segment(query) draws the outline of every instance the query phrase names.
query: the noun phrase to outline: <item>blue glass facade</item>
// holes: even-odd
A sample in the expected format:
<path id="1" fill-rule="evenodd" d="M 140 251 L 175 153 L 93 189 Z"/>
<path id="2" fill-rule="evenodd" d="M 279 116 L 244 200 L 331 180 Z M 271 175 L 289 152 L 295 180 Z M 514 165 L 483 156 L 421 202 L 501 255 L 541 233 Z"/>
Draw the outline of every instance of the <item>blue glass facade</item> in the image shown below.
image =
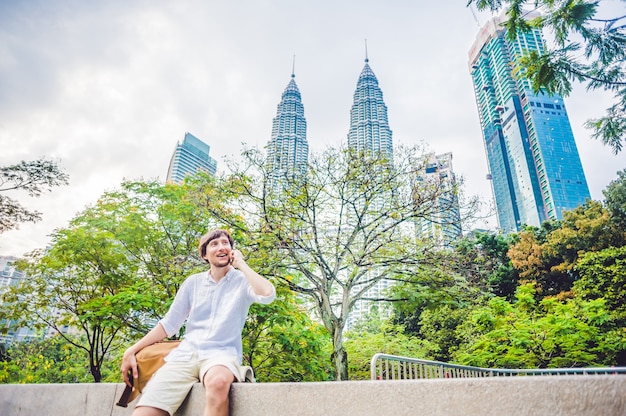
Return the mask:
<path id="1" fill-rule="evenodd" d="M 564 103 L 560 96 L 533 92 L 528 79 L 516 72 L 515 65 L 521 56 L 531 51 L 543 52 L 545 48 L 540 31 L 534 30 L 519 35 L 515 41 L 508 40 L 500 18 L 494 18 L 482 28 L 469 54 L 469 62 L 484 140 L 500 228 L 507 232 L 518 231 L 523 224 L 538 226 L 545 220 L 562 218 L 562 212 L 580 206 L 590 195 Z"/>
<path id="2" fill-rule="evenodd" d="M 368 59 L 365 59 L 365 65 L 359 77 L 353 97 L 353 103 L 350 113 L 350 127 L 347 139 L 349 147 L 354 149 L 380 151 L 391 157 L 393 152 L 392 133 L 388 123 L 387 108 L 383 100 L 383 95 L 375 75 L 368 64 Z"/>
<path id="3" fill-rule="evenodd" d="M 277 113 L 273 121 L 271 139 L 266 147 L 267 155 L 266 166 L 270 175 L 271 187 L 276 190 L 282 189 L 283 178 L 290 178 L 296 175 L 302 175 L 306 173 L 309 147 L 306 137 L 307 126 L 300 92 L 295 81 L 295 75 L 291 74 L 291 79 L 284 91 L 280 102 L 277 107 Z"/>
<path id="4" fill-rule="evenodd" d="M 210 150 L 210 146 L 191 134 L 186 132 L 182 143 L 178 142 L 171 158 L 166 181 L 174 183 L 182 183 L 186 175 L 192 175 L 200 171 L 204 171 L 213 175 L 216 173 L 217 163 L 209 154 Z"/>

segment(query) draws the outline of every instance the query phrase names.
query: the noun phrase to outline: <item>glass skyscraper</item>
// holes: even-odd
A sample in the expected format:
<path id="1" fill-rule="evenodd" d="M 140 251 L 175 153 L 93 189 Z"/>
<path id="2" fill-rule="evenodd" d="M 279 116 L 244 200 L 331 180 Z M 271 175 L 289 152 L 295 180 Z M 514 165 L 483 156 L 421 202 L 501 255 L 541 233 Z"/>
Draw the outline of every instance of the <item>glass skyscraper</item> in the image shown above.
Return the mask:
<path id="1" fill-rule="evenodd" d="M 271 138 L 266 147 L 267 155 L 266 164 L 270 177 L 270 185 L 273 190 L 280 192 L 283 188 L 286 180 L 291 179 L 297 175 L 302 175 L 306 174 L 309 147 L 306 137 L 307 126 L 300 92 L 295 81 L 295 74 L 292 73 L 290 81 L 284 91 L 280 102 L 277 107 L 277 113 L 273 121 Z"/>
<path id="2" fill-rule="evenodd" d="M 386 106 L 383 100 L 383 94 L 378 84 L 378 80 L 369 65 L 369 61 L 366 57 L 364 66 L 358 79 L 356 89 L 353 96 L 353 103 L 350 113 L 350 127 L 347 139 L 349 147 L 353 149 L 379 151 L 391 157 L 393 153 L 392 132 L 389 126 Z"/>
<path id="3" fill-rule="evenodd" d="M 543 52 L 545 48 L 541 33 L 537 28 L 521 34 L 513 41 L 507 39 L 501 18 L 495 17 L 483 27 L 469 53 L 469 65 L 474 87 L 487 158 L 500 228 L 506 232 L 518 231 L 523 224 L 537 226 L 547 219 L 561 219 L 563 210 L 570 210 L 584 203 L 590 196 L 586 180 L 563 100 L 560 96 L 533 92 L 529 80 L 516 71 L 516 64 L 522 56 L 532 51 Z"/>
<path id="4" fill-rule="evenodd" d="M 461 218 L 456 177 L 452 167 L 452 152 L 438 155 L 432 153 L 424 156 L 422 160 L 423 170 L 420 176 L 420 180 L 427 181 L 434 187 L 442 189 L 435 203 L 432 216 L 418 220 L 416 224 L 416 230 L 419 237 L 432 239 L 439 248 L 452 248 L 454 243 L 462 236 Z"/>
<path id="5" fill-rule="evenodd" d="M 347 137 L 348 147 L 353 150 L 369 152 L 380 152 L 392 161 L 393 153 L 392 132 L 389 126 L 386 106 L 383 100 L 383 94 L 376 77 L 369 64 L 369 60 L 366 55 L 365 64 L 359 76 L 353 98 L 353 102 L 350 112 L 350 125 Z M 373 307 L 378 308 L 381 316 L 388 316 L 390 312 L 388 308 L 368 300 L 359 299 L 355 303 L 349 315 L 346 325 L 348 329 L 371 312 Z M 364 297 L 369 298 L 377 298 L 391 285 L 391 281 L 384 279 L 379 279 L 366 293 Z"/>
<path id="6" fill-rule="evenodd" d="M 209 154 L 210 150 L 210 146 L 191 134 L 186 132 L 182 143 L 178 142 L 171 158 L 166 180 L 167 182 L 178 183 L 182 183 L 186 175 L 192 175 L 200 171 L 205 171 L 212 175 L 216 174 L 217 163 Z"/>

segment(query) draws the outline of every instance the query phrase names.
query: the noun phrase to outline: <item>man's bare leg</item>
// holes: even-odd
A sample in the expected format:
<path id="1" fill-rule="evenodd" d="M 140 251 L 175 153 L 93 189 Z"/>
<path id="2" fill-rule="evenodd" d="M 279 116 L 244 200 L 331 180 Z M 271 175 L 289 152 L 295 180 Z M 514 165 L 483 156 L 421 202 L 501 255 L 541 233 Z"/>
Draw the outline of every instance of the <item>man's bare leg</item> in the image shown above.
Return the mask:
<path id="1" fill-rule="evenodd" d="M 148 406 L 137 406 L 139 407 L 135 407 L 134 412 L 133 410 L 132 416 L 169 416 L 168 412 L 164 410 Z"/>
<path id="2" fill-rule="evenodd" d="M 206 405 L 205 412 L 205 416 L 229 416 L 229 394 L 231 385 L 235 379 L 233 374 L 227 367 L 221 366 L 215 366 L 210 368 L 204 376 L 203 383 L 205 390 Z"/>

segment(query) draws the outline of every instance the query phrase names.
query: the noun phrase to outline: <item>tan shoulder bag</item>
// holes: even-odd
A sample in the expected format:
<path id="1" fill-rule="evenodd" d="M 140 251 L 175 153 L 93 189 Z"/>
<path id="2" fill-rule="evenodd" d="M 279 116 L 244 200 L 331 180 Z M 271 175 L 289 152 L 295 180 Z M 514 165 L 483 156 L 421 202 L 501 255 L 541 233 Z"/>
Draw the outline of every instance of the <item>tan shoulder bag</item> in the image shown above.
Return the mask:
<path id="1" fill-rule="evenodd" d="M 164 341 L 156 343 L 144 348 L 136 354 L 136 358 L 138 370 L 138 379 L 135 383 L 131 373 L 129 377 L 132 387 L 126 386 L 117 404 L 118 406 L 125 407 L 137 397 L 155 372 L 165 363 L 164 358 L 175 348 L 180 344 L 181 340 L 174 340 L 172 341 Z M 241 372 L 240 377 L 242 381 L 249 382 L 256 382 L 252 368 L 248 366 L 243 366 L 239 368 Z"/>
<path id="2" fill-rule="evenodd" d="M 132 387 L 126 386 L 126 387 L 117 405 L 123 407 L 127 407 L 129 402 L 133 401 L 140 393 L 155 372 L 165 363 L 164 358 L 175 348 L 180 344 L 181 340 L 175 340 L 171 341 L 164 341 L 153 344 L 142 349 L 136 354 L 136 358 L 138 370 L 138 379 L 134 381 L 131 373 L 129 377 Z"/>

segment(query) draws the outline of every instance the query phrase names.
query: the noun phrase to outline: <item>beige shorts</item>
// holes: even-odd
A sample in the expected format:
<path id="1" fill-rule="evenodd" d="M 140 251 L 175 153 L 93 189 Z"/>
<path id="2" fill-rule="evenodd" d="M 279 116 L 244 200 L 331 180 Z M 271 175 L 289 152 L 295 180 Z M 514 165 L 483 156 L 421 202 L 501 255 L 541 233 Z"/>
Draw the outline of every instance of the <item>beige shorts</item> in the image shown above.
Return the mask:
<path id="1" fill-rule="evenodd" d="M 201 381 L 208 370 L 215 366 L 225 366 L 233 373 L 235 380 L 240 381 L 240 366 L 238 360 L 235 356 L 225 355 L 213 357 L 200 361 L 195 353 L 190 361 L 170 361 L 165 363 L 153 376 L 145 386 L 136 406 L 148 406 L 164 410 L 173 415 L 180 406 L 195 383 Z"/>

